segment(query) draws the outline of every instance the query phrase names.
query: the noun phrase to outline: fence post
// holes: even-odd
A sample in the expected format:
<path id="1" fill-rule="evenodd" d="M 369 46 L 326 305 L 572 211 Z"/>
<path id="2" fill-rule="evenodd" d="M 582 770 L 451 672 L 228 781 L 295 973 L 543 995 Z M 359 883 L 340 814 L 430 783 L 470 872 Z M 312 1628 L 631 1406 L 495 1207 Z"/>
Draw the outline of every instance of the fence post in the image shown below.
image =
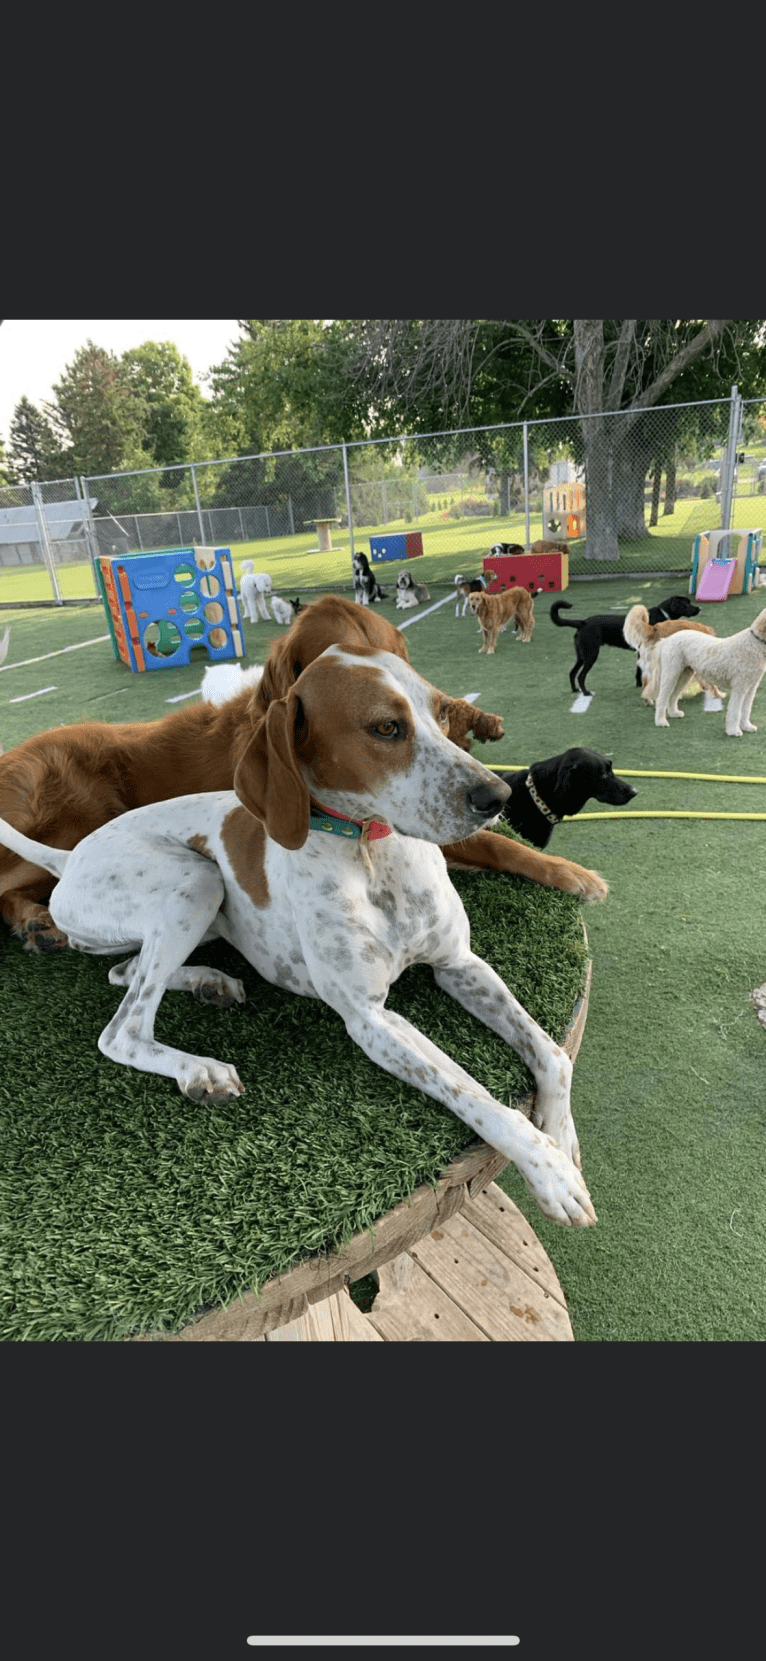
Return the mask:
<path id="1" fill-rule="evenodd" d="M 205 547 L 205 537 L 200 502 L 197 485 L 196 473 L 194 465 L 190 464 L 193 485 L 197 512 L 200 535 L 200 544 Z"/>
<path id="2" fill-rule="evenodd" d="M 523 425 L 523 455 L 524 477 L 525 521 L 526 525 L 525 536 L 525 547 L 529 548 L 531 539 L 530 533 L 529 477 L 528 450 L 528 426 L 526 420 Z M 545 525 L 542 533 L 545 534 Z"/>
<path id="3" fill-rule="evenodd" d="M 59 606 L 63 603 L 55 571 L 52 552 L 39 483 L 31 481 L 31 488 L 39 539 L 45 564 L 48 572 L 55 600 Z"/>
<path id="4" fill-rule="evenodd" d="M 731 390 L 731 400 L 727 444 L 721 464 L 721 498 L 720 502 L 721 522 L 720 529 L 730 529 L 737 452 L 742 416 L 742 400 L 738 393 L 738 389 L 735 384 Z"/>
<path id="5" fill-rule="evenodd" d="M 346 444 L 343 443 L 342 448 L 346 501 L 348 522 L 350 538 L 350 550 L 352 561 L 354 556 L 354 538 L 352 508 L 350 489 Z"/>
<path id="6" fill-rule="evenodd" d="M 99 554 L 99 546 L 93 516 L 93 511 L 86 478 L 80 476 L 79 481 L 85 512 L 86 533 L 91 561 L 96 594 L 100 595 L 100 589 L 97 576 L 97 566 L 96 561 Z"/>

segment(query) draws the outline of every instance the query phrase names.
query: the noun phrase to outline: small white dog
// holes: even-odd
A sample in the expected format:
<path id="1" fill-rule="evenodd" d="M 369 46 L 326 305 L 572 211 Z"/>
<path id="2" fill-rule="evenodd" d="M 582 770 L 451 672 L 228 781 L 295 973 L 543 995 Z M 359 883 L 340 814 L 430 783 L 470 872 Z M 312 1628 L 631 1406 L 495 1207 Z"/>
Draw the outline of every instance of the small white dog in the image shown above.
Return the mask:
<path id="1" fill-rule="evenodd" d="M 214 705 L 220 706 L 230 701 L 245 686 L 257 687 L 263 675 L 263 666 L 257 664 L 245 669 L 238 662 L 224 662 L 216 664 L 210 664 L 206 667 L 200 689 L 203 700 Z"/>
<path id="2" fill-rule="evenodd" d="M 728 736 L 738 736 L 758 730 L 749 719 L 756 691 L 766 671 L 766 608 L 758 614 L 751 626 L 729 637 L 711 637 L 690 631 L 676 634 L 662 641 L 655 650 L 659 657 L 659 678 L 656 696 L 655 721 L 656 726 L 669 726 L 668 717 L 682 717 L 684 712 L 678 707 L 678 696 L 693 675 L 718 684 L 722 682 L 731 686 L 724 728 Z"/>
<path id="3" fill-rule="evenodd" d="M 283 626 L 289 626 L 294 618 L 294 610 L 292 605 L 288 602 L 276 595 L 271 595 L 271 601 L 274 619 L 277 623 Z"/>
<path id="4" fill-rule="evenodd" d="M 256 622 L 259 614 L 266 622 L 271 620 L 266 597 L 272 593 L 272 581 L 268 573 L 255 573 L 253 561 L 245 561 L 242 567 L 240 578 L 240 604 L 249 622 Z"/>

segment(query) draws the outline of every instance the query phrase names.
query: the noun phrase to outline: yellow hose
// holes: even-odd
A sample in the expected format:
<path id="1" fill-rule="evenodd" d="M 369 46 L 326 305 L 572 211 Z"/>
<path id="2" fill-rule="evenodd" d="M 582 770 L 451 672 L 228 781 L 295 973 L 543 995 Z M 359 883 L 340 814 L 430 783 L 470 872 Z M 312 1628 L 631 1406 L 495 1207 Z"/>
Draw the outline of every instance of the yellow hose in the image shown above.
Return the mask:
<path id="1" fill-rule="evenodd" d="M 715 775 L 668 771 L 625 769 L 621 767 L 614 767 L 614 771 L 622 776 L 673 778 L 722 782 L 766 784 L 766 777 L 731 775 Z M 517 771 L 528 770 L 528 764 L 499 764 L 485 763 L 489 770 L 498 771 Z"/>
<path id="2" fill-rule="evenodd" d="M 564 822 L 576 822 L 583 819 L 609 819 L 613 818 L 628 819 L 639 817 L 685 817 L 711 819 L 766 820 L 766 814 L 735 812 L 714 812 L 671 810 L 644 810 L 624 811 L 620 810 L 615 812 L 584 812 L 571 816 L 564 816 Z"/>

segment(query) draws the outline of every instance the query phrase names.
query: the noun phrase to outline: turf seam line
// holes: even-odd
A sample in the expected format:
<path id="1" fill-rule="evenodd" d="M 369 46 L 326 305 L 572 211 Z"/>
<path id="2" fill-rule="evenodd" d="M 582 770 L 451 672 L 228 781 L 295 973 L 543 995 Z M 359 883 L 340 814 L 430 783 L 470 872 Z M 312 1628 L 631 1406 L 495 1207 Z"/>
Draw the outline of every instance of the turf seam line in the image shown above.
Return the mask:
<path id="1" fill-rule="evenodd" d="M 67 646 L 46 654 L 16 663 L 3 665 L 0 670 L 2 672 L 40 662 L 55 656 L 70 652 L 91 645 L 105 642 L 111 638 L 107 635 L 83 642 Z"/>

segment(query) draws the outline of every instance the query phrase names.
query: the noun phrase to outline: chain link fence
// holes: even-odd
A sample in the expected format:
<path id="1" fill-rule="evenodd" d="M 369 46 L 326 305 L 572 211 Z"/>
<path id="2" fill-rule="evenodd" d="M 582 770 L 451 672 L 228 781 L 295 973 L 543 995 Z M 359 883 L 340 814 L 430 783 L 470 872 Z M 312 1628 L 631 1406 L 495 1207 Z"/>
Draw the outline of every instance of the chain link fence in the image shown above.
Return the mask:
<path id="1" fill-rule="evenodd" d="M 734 388 L 730 399 L 386 439 L 0 489 L 0 606 L 17 603 L 64 604 L 98 597 L 93 562 L 98 555 L 122 555 L 203 545 L 231 547 L 237 571 L 246 557 L 271 574 L 276 591 L 309 593 L 332 587 L 351 589 L 353 551 L 371 553 L 370 538 L 420 531 L 428 582 L 451 584 L 456 572 L 475 574 L 494 543 L 529 545 L 540 538 L 566 543 L 572 578 L 689 573 L 695 535 L 715 528 L 763 529 L 766 518 L 766 400 L 740 400 Z"/>

